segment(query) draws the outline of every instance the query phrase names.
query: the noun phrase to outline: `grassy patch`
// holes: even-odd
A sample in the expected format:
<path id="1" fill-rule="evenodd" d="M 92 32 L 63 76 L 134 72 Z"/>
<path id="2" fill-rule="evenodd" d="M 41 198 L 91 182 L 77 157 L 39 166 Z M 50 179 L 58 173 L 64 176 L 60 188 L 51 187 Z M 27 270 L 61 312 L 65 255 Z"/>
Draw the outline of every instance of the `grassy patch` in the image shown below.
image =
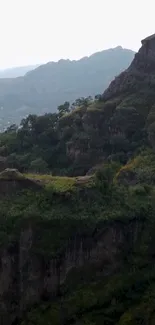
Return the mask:
<path id="1" fill-rule="evenodd" d="M 47 187 L 45 188 L 52 188 L 57 192 L 65 192 L 73 190 L 75 188 L 76 180 L 75 178 L 68 177 L 64 177 L 54 176 L 46 174 L 45 175 L 35 174 L 25 174 L 26 177 L 32 180 L 38 181 L 42 183 Z"/>
<path id="2" fill-rule="evenodd" d="M 25 177 L 42 183 L 43 184 L 44 184 L 47 189 L 53 189 L 53 191 L 62 193 L 67 192 L 73 191 L 78 187 L 89 187 L 93 185 L 93 178 L 89 176 L 79 177 L 68 177 L 54 176 L 46 174 L 44 175 L 36 174 L 32 174 L 28 173 L 30 174 L 24 174 Z"/>

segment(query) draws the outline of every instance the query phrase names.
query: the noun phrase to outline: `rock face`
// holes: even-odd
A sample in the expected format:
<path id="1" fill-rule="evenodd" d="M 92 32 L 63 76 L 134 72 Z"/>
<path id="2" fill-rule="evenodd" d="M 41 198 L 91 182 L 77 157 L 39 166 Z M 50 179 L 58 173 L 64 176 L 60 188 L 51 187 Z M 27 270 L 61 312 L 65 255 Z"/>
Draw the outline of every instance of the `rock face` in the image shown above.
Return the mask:
<path id="1" fill-rule="evenodd" d="M 64 283 L 69 272 L 85 266 L 90 267 L 95 266 L 97 271 L 105 275 L 112 274 L 122 265 L 124 258 L 128 252 L 128 247 L 132 248 L 139 241 L 143 225 L 133 220 L 126 225 L 116 222 L 111 225 L 105 225 L 92 236 L 83 238 L 76 234 L 66 243 L 66 247 L 62 255 L 54 257 L 46 256 L 43 254 L 35 252 L 36 240 L 36 234 L 31 223 L 27 223 L 20 232 L 19 236 L 16 240 L 6 247 L 1 248 L 0 255 L 0 325 L 7 325 L 16 324 L 16 322 L 30 306 L 40 302 L 44 299 L 53 299 L 60 291 L 61 285 Z"/>
<path id="2" fill-rule="evenodd" d="M 15 169 L 11 169 L 7 168 L 0 173 L 0 196 L 2 196 L 14 194 L 23 190 L 24 189 L 38 190 L 42 188 L 41 185 L 23 176 L 19 171 Z"/>
<path id="3" fill-rule="evenodd" d="M 135 55 L 134 59 L 128 69 L 127 69 L 123 72 L 111 82 L 110 86 L 106 89 L 103 95 L 103 99 L 107 100 L 112 98 L 117 95 L 117 96 L 123 93 L 124 96 L 128 95 L 126 94 L 134 93 L 139 90 L 142 95 L 143 89 L 143 88 L 147 86 L 151 86 L 151 88 L 154 84 L 153 76 L 155 75 L 155 37 L 152 38 L 142 42 L 143 44 L 139 51 Z"/>
<path id="4" fill-rule="evenodd" d="M 155 37 L 145 41 L 128 68 L 112 81 L 108 88 L 103 94 L 100 99 L 92 104 L 84 110 L 76 110 L 71 114 L 65 116 L 60 123 L 62 123 L 62 130 L 64 131 L 66 126 L 67 141 L 66 146 L 66 153 L 67 157 L 71 162 L 75 171 L 74 175 L 83 175 L 88 172 L 91 168 L 104 161 L 119 159 L 122 163 L 127 162 L 137 148 L 141 147 L 149 143 L 155 147 L 155 69 Z M 67 125 L 75 125 L 73 130 L 68 136 L 67 129 Z M 84 166 L 83 170 L 80 169 L 80 166 Z M 78 166 L 77 171 L 75 166 Z"/>

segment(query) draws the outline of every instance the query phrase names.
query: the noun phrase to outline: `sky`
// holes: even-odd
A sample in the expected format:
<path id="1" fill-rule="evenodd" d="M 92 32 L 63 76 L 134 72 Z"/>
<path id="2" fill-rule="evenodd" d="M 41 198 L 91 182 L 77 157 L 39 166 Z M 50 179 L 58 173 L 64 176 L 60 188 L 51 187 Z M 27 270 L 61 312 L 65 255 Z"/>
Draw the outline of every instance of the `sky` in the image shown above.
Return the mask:
<path id="1" fill-rule="evenodd" d="M 45 63 L 49 61 L 57 61 L 62 58 L 77 59 L 105 49 L 115 47 L 119 45 L 137 51 L 141 45 L 140 40 L 155 32 L 154 14 L 155 8 L 154 0 L 57 0 L 0 0 L 0 69 L 41 63 Z"/>

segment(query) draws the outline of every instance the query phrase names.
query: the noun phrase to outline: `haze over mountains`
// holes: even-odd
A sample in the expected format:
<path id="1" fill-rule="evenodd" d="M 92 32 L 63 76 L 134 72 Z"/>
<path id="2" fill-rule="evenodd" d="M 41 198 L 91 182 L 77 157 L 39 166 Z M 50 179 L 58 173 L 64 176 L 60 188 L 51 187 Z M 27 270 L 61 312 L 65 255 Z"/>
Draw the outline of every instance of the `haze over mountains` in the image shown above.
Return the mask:
<path id="1" fill-rule="evenodd" d="M 29 71 L 33 70 L 39 66 L 40 65 L 28 65 L 30 66 L 26 66 L 18 67 L 10 68 L 2 70 L 0 70 L 0 78 L 14 78 L 18 77 L 23 76 Z"/>
<path id="2" fill-rule="evenodd" d="M 19 123 L 21 119 L 29 114 L 42 114 L 48 112 L 52 112 L 56 111 L 57 106 L 61 104 L 65 101 L 70 101 L 71 103 L 76 99 L 80 97 L 94 96 L 95 95 L 103 92 L 115 76 L 127 68 L 133 59 L 135 53 L 132 51 L 119 46 L 113 49 L 110 49 L 95 53 L 89 57 L 85 57 L 77 61 L 63 60 L 63 59 L 57 62 L 50 62 L 40 66 L 35 69 L 32 67 L 19 68 L 6 71 L 2 73 L 5 77 L 0 79 L 0 127 L 1 129 L 12 123 Z M 7 74 L 9 77 L 24 73 L 25 70 L 26 75 L 15 78 L 6 78 Z"/>

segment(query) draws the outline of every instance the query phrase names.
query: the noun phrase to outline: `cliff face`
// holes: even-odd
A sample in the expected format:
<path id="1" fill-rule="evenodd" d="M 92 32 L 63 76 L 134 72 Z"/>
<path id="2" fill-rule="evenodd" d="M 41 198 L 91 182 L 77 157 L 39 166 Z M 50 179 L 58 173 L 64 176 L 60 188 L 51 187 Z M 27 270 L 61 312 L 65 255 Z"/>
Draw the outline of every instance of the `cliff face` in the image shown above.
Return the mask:
<path id="1" fill-rule="evenodd" d="M 141 94 L 143 94 L 143 90 L 149 87 L 150 87 L 154 86 L 155 64 L 155 38 L 143 44 L 138 53 L 136 53 L 134 58 L 131 64 L 128 69 L 127 69 L 123 72 L 111 82 L 110 86 L 106 89 L 103 95 L 103 99 L 106 100 L 110 99 L 117 95 L 122 95 L 122 97 L 124 97 L 130 94 L 134 94 L 138 91 L 141 91 Z"/>
<path id="2" fill-rule="evenodd" d="M 86 173 L 97 164 L 109 159 L 122 159 L 122 163 L 126 162 L 133 153 L 135 149 L 149 143 L 154 146 L 155 140 L 155 91 L 155 38 L 144 43 L 134 58 L 131 64 L 127 69 L 114 79 L 98 101 L 95 101 L 82 111 L 82 109 L 76 110 L 65 116 L 60 122 L 60 128 L 63 136 L 66 140 L 66 154 L 75 170 L 75 174 Z"/>
<path id="3" fill-rule="evenodd" d="M 142 232 L 143 224 L 132 221 L 126 225 L 116 222 L 111 225 L 104 226 L 99 230 L 95 232 L 92 236 L 84 237 L 74 234 L 73 237 L 66 242 L 66 248 L 62 255 L 51 258 L 40 253 L 35 252 L 36 242 L 41 238 L 37 238 L 35 230 L 29 222 L 20 232 L 19 238 L 8 246 L 1 248 L 0 257 L 0 325 L 6 325 L 16 324 L 17 319 L 23 316 L 23 313 L 35 304 L 40 302 L 45 299 L 54 299 L 61 291 L 61 287 L 66 280 L 67 276 L 70 272 L 87 266 L 87 268 L 95 267 L 96 273 L 105 276 L 112 274 L 122 267 L 125 258 L 129 251 L 129 247 L 132 249 L 140 239 Z"/>

